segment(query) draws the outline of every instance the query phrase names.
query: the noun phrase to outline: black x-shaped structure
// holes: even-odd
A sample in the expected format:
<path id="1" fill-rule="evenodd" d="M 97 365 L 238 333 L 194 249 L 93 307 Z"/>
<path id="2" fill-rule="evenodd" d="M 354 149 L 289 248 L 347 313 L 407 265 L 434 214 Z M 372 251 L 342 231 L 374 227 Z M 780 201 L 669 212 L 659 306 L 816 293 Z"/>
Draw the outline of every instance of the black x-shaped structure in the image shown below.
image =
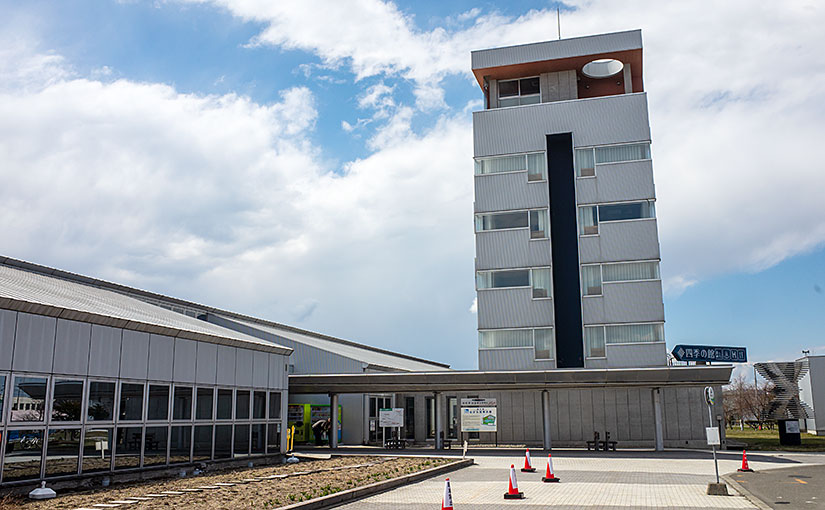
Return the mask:
<path id="1" fill-rule="evenodd" d="M 791 419 L 805 419 L 810 417 L 809 406 L 800 400 L 798 382 L 809 370 L 808 360 L 792 362 L 770 362 L 758 363 L 754 365 L 759 374 L 774 384 L 772 392 L 773 398 L 765 417 L 778 420 Z"/>

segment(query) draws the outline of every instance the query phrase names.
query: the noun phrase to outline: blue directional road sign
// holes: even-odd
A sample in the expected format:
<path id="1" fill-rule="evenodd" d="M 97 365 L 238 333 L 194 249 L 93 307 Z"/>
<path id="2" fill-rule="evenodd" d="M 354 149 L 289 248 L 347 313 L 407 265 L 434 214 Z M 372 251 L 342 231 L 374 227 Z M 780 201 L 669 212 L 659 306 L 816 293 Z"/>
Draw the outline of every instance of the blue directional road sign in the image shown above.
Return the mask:
<path id="1" fill-rule="evenodd" d="M 747 361 L 747 353 L 746 348 L 742 347 L 712 346 L 688 345 L 678 345 L 671 351 L 676 360 L 681 361 L 725 362 L 743 363 Z"/>

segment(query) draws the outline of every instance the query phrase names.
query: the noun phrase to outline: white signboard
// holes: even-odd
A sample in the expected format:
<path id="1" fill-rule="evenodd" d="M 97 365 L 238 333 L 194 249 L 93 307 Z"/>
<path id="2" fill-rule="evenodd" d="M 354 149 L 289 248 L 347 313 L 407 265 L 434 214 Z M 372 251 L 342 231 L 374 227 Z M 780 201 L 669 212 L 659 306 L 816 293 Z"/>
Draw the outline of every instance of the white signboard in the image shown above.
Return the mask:
<path id="1" fill-rule="evenodd" d="M 461 432 L 497 432 L 497 407 L 461 407 Z"/>
<path id="2" fill-rule="evenodd" d="M 721 445 L 720 432 L 717 427 L 706 427 L 707 445 L 714 445 L 718 446 Z"/>
<path id="3" fill-rule="evenodd" d="M 785 422 L 785 432 L 791 434 L 800 434 L 800 424 L 798 420 L 790 420 Z"/>
<path id="4" fill-rule="evenodd" d="M 497 403 L 495 398 L 462 398 L 460 402 L 460 406 L 463 407 L 481 406 L 484 407 L 496 407 Z"/>
<path id="5" fill-rule="evenodd" d="M 390 409 L 379 409 L 379 427 L 396 428 L 403 427 L 404 423 L 404 408 L 394 408 Z"/>

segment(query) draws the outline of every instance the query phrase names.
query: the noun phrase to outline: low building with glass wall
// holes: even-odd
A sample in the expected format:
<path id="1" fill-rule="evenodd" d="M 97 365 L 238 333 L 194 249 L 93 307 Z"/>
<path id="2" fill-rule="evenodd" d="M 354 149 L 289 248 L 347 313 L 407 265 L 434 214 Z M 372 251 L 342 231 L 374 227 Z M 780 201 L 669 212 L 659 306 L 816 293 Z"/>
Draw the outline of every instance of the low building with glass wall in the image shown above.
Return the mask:
<path id="1" fill-rule="evenodd" d="M 285 444 L 281 417 L 286 415 L 289 348 L 255 338 L 109 290 L 18 267 L 0 264 L 0 443 L 0 484 L 115 472 L 122 472 L 283 453 Z"/>

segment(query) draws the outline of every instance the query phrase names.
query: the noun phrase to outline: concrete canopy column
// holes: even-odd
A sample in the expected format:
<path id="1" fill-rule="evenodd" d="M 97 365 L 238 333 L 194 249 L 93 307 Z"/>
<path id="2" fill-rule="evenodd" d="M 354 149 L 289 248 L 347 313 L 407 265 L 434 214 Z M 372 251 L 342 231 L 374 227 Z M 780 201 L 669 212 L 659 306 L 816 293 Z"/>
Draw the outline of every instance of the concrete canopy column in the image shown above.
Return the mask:
<path id="1" fill-rule="evenodd" d="M 551 415 L 549 391 L 544 389 L 542 392 L 542 403 L 543 425 L 543 446 L 544 450 L 551 450 Z"/>
<path id="2" fill-rule="evenodd" d="M 329 444 L 331 449 L 338 449 L 338 434 L 339 430 L 338 421 L 338 400 L 339 402 L 338 394 L 330 394 L 330 413 L 331 421 L 330 440 Z"/>
<path id="3" fill-rule="evenodd" d="M 434 447 L 437 451 L 443 448 L 442 434 L 443 432 L 443 405 L 441 392 L 434 392 L 435 420 L 435 430 Z"/>
<path id="4" fill-rule="evenodd" d="M 654 417 L 654 427 L 655 449 L 657 451 L 663 451 L 663 416 L 661 402 L 661 397 L 660 388 L 652 388 L 652 394 Z"/>

